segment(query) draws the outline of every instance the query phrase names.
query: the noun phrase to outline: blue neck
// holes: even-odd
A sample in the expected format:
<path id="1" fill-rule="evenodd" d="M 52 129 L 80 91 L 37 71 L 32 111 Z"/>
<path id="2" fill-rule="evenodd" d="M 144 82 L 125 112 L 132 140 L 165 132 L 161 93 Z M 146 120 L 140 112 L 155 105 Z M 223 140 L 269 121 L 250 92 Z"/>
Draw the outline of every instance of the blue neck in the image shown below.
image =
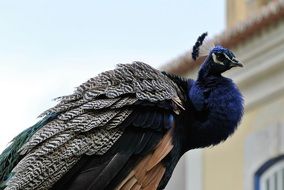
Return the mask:
<path id="1" fill-rule="evenodd" d="M 207 77 L 209 74 L 209 72 L 211 68 L 210 67 L 210 63 L 211 59 L 210 57 L 212 56 L 208 56 L 201 66 L 200 65 L 200 69 L 199 71 L 197 80 L 202 80 L 206 78 L 207 78 Z"/>
<path id="2" fill-rule="evenodd" d="M 230 79 L 225 78 L 221 76 L 207 76 L 205 81 L 203 80 L 204 74 L 201 70 L 198 80 L 193 84 L 189 93 L 189 97 L 195 109 L 190 111 L 194 116 L 192 119 L 186 122 L 192 124 L 190 127 L 186 126 L 183 127 L 187 129 L 186 133 L 191 135 L 184 140 L 188 147 L 185 147 L 185 151 L 195 148 L 205 147 L 217 144 L 227 139 L 235 130 L 237 126 L 241 119 L 243 112 L 243 100 L 241 95 L 238 89 Z"/>

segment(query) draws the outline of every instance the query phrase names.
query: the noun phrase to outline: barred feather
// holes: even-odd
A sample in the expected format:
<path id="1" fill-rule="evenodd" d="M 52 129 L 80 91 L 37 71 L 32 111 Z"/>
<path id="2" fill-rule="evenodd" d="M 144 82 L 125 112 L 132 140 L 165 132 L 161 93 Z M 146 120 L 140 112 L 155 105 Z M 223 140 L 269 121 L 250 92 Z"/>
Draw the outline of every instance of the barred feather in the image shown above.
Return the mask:
<path id="1" fill-rule="evenodd" d="M 80 107 L 84 110 L 92 110 L 92 109 L 96 110 L 110 107 L 112 105 L 118 101 L 121 101 L 121 98 L 117 98 L 113 99 L 101 99 L 92 101 L 85 104 Z"/>
<path id="2" fill-rule="evenodd" d="M 4 150 L 0 156 L 0 189 L 5 189 L 3 188 L 7 185 L 5 183 L 8 178 L 11 177 L 11 171 L 20 160 L 21 158 L 19 151 L 22 146 L 27 142 L 36 131 L 42 127 L 51 120 L 55 118 L 57 114 L 52 114 L 54 115 L 49 115 L 44 118 L 33 126 L 27 129 L 14 138 L 9 146 Z"/>
<path id="3" fill-rule="evenodd" d="M 15 174 L 7 183 L 8 187 L 4 190 L 17 189 L 48 189 L 56 182 L 53 177 L 54 176 L 61 177 L 79 160 L 81 155 L 85 154 L 90 155 L 94 154 L 101 155 L 105 153 L 122 134 L 122 131 L 118 129 L 114 129 L 110 130 L 97 130 L 92 133 L 89 133 L 85 135 L 74 136 L 64 137 L 64 135 L 58 135 L 34 150 L 23 159 L 21 161 L 14 169 L 13 171 Z M 49 183 L 45 182 L 46 178 L 52 178 L 54 179 L 49 179 Z M 43 183 L 45 185 L 43 188 Z"/>
<path id="4" fill-rule="evenodd" d="M 58 105 L 44 112 L 41 116 L 53 113 L 58 117 L 43 125 L 18 147 L 19 153 L 24 157 L 13 170 L 14 174 L 7 183 L 8 187 L 4 190 L 37 189 L 48 189 L 72 167 L 84 154 L 89 155 L 103 155 L 119 138 L 123 134 L 123 130 L 118 127 L 133 111 L 133 105 L 140 100 L 154 102 L 169 100 L 174 100 L 173 103 L 183 104 L 179 97 L 180 91 L 176 84 L 169 78 L 157 70 L 144 63 L 138 62 L 132 64 L 118 65 L 117 69 L 105 72 L 89 80 L 78 87 L 72 95 L 64 96 L 59 98 L 60 101 Z"/>
<path id="5" fill-rule="evenodd" d="M 153 102 L 159 100 L 170 99 L 173 97 L 178 97 L 177 92 L 178 88 L 174 82 L 157 70 L 144 63 L 140 62 L 135 62 L 131 64 L 119 64 L 117 69 L 109 71 L 104 72 L 97 76 L 89 80 L 78 87 L 73 95 L 65 96 L 58 98 L 64 103 L 66 103 L 78 100 L 82 98 L 88 101 L 92 100 L 99 96 L 104 95 L 110 98 L 116 98 L 121 95 L 130 93 L 135 94 L 138 99 L 143 100 L 147 100 Z M 152 94 L 155 92 L 159 93 L 159 96 L 155 97 Z"/>

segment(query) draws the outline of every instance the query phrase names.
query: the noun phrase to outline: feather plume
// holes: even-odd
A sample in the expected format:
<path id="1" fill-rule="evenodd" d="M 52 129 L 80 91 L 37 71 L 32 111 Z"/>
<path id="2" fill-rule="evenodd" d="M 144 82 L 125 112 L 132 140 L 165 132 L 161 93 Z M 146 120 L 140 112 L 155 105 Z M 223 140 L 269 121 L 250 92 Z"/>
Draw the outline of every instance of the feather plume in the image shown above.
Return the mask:
<path id="1" fill-rule="evenodd" d="M 204 33 L 200 36 L 198 38 L 194 46 L 193 45 L 192 53 L 192 57 L 195 61 L 198 57 L 202 56 L 206 56 L 209 55 L 210 52 L 215 46 L 212 40 L 205 40 L 205 37 L 209 34 L 206 32 Z"/>
<path id="2" fill-rule="evenodd" d="M 210 51 L 215 47 L 215 45 L 213 41 L 214 40 L 206 39 L 205 39 L 201 47 L 200 48 L 199 53 L 199 57 L 201 57 L 209 55 Z"/>

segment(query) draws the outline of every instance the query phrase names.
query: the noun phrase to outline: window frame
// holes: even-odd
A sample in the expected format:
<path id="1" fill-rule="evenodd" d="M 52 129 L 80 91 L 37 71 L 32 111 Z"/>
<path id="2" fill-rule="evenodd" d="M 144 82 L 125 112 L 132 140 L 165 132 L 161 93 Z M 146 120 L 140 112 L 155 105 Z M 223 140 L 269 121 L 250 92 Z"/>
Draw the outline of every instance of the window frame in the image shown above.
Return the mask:
<path id="1" fill-rule="evenodd" d="M 284 162 L 284 155 L 279 155 L 281 156 L 278 156 L 269 160 L 262 165 L 255 173 L 254 176 L 254 190 L 260 190 L 261 186 L 261 179 L 263 175 L 264 174 L 271 168 L 277 164 L 281 162 Z"/>

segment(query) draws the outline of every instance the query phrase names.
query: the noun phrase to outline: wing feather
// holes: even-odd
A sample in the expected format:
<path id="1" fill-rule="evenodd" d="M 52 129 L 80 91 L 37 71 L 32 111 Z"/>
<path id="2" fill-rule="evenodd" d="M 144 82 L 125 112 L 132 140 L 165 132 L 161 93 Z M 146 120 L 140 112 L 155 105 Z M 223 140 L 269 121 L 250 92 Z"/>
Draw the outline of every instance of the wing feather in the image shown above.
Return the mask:
<path id="1" fill-rule="evenodd" d="M 160 182 L 166 170 L 161 161 L 165 158 L 172 149 L 173 148 L 172 139 L 172 130 L 170 130 L 162 139 L 156 147 L 153 152 L 144 157 L 135 167 L 129 174 L 116 188 L 116 190 L 122 190 L 141 189 L 139 188 L 153 190 L 157 189 Z"/>
<path id="2" fill-rule="evenodd" d="M 104 95 L 109 98 L 115 98 L 125 94 L 135 94 L 139 100 L 146 100 L 151 102 L 158 101 L 162 101 L 166 99 L 171 100 L 173 97 L 178 98 L 179 89 L 177 85 L 165 75 L 159 71 L 142 62 L 135 62 L 131 64 L 119 64 L 117 69 L 109 71 L 104 72 L 97 76 L 89 80 L 78 87 L 74 94 L 58 98 L 64 103 L 69 103 L 83 98 L 89 101 L 95 99 L 99 96 Z"/>
<path id="3" fill-rule="evenodd" d="M 165 101 L 169 101 L 168 105 L 175 111 L 182 107 L 183 99 L 177 95 L 181 94 L 179 89 L 173 81 L 159 71 L 146 64 L 139 62 L 135 62 L 131 64 L 118 65 L 117 69 L 105 72 L 89 80 L 78 87 L 72 95 L 64 96 L 59 98 L 59 104 L 40 115 L 43 116 L 53 113 L 58 113 L 57 118 L 49 122 L 37 131 L 19 151 L 24 157 L 13 170 L 14 174 L 7 183 L 8 187 L 5 189 L 48 189 L 78 162 L 83 155 L 104 155 L 115 143 L 122 136 L 124 128 L 130 125 L 137 119 L 137 126 L 158 130 L 162 126 L 163 114 L 152 111 L 152 115 L 147 113 L 133 117 L 131 116 L 135 109 L 140 106 L 137 102 L 147 102 L 154 105 Z M 155 174 L 149 187 L 156 187 L 165 170 L 160 162 L 169 152 L 173 147 L 171 143 L 166 143 L 171 141 L 170 136 L 166 135 L 164 139 L 159 145 L 155 152 L 152 153 L 148 161 L 148 167 L 143 167 L 143 171 L 139 169 L 141 167 L 138 163 L 138 169 L 134 169 L 135 174 L 143 172 L 145 178 Z M 139 178 L 136 180 L 136 174 L 135 178 L 131 177 L 127 181 L 125 185 L 129 185 L 128 189 L 139 189 L 145 182 Z M 143 148 L 152 146 L 145 144 Z"/>

